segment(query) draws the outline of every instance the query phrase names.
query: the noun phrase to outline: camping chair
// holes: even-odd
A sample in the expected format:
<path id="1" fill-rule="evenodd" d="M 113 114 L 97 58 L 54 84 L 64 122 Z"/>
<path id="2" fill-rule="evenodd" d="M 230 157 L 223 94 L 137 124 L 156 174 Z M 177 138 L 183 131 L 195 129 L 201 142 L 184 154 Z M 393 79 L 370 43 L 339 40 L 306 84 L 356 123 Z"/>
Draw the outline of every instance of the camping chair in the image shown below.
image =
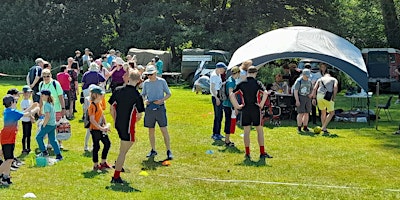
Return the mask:
<path id="1" fill-rule="evenodd" d="M 379 116 L 381 108 L 382 109 L 384 110 L 387 117 L 388 121 L 392 121 L 392 118 L 390 113 L 389 110 L 391 103 L 391 99 L 392 101 L 393 96 L 390 96 L 386 104 L 382 104 L 378 105 L 377 116 Z"/>

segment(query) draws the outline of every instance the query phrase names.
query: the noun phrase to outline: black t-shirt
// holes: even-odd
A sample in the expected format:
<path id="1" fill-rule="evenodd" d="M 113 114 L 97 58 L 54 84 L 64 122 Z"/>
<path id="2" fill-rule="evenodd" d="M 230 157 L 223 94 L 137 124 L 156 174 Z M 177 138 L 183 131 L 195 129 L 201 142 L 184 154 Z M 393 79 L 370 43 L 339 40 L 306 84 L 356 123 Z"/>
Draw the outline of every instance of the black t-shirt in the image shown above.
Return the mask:
<path id="1" fill-rule="evenodd" d="M 244 103 L 244 109 L 247 107 L 259 107 L 256 105 L 258 102 L 257 95 L 260 90 L 263 91 L 265 91 L 266 90 L 263 84 L 252 77 L 247 77 L 247 79 L 246 80 L 239 83 L 233 91 L 234 92 L 241 91 L 243 95 Z"/>
<path id="2" fill-rule="evenodd" d="M 118 87 L 116 89 L 108 101 L 111 106 L 115 106 L 116 110 L 116 116 L 115 127 L 118 132 L 129 133 L 129 126 L 133 120 L 134 123 L 137 120 L 131 118 L 133 112 L 136 107 L 138 113 L 144 112 L 144 106 L 143 99 L 139 92 L 137 91 L 136 87 L 129 85 Z"/>

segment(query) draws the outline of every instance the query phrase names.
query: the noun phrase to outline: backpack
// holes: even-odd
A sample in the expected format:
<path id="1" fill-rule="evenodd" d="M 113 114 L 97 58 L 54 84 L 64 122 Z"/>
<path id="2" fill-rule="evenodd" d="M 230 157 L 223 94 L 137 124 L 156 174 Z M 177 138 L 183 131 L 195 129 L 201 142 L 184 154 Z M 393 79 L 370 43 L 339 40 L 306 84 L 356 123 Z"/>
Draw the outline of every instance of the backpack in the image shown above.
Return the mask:
<path id="1" fill-rule="evenodd" d="M 54 79 L 52 82 L 52 83 L 55 90 L 57 91 L 56 83 Z M 43 89 L 42 88 L 43 82 L 44 81 L 40 82 L 39 86 L 39 90 Z"/>
<path id="2" fill-rule="evenodd" d="M 228 100 L 229 98 L 229 94 L 228 94 L 226 86 L 227 82 L 228 81 L 226 81 L 222 83 L 220 90 L 218 90 L 218 98 L 222 101 Z"/>
<path id="3" fill-rule="evenodd" d="M 84 121 L 84 128 L 89 128 L 90 126 L 90 119 L 88 111 L 89 110 L 88 108 L 85 112 Z M 90 103 L 94 104 L 95 108 L 95 112 L 97 112 L 97 107 L 95 103 L 93 102 Z"/>

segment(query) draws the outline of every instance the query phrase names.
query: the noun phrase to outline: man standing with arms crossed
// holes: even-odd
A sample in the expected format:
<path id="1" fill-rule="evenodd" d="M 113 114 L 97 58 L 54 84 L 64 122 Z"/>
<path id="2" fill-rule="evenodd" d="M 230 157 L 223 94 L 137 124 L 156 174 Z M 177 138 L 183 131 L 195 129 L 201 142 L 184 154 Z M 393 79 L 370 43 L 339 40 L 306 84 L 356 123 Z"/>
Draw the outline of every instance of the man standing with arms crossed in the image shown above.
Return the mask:
<path id="1" fill-rule="evenodd" d="M 144 73 L 148 78 L 143 84 L 142 95 L 145 100 L 146 110 L 145 108 L 144 126 L 149 128 L 149 137 L 150 143 L 152 148 L 147 157 L 153 157 L 157 155 L 157 152 L 155 148 L 155 126 L 156 122 L 157 122 L 163 135 L 167 151 L 167 160 L 172 160 L 173 156 L 170 147 L 170 138 L 167 127 L 167 118 L 166 114 L 165 101 L 170 98 L 171 94 L 166 81 L 162 78 L 156 76 L 157 70 L 154 65 L 148 65 Z"/>
<path id="2" fill-rule="evenodd" d="M 258 71 L 254 66 L 250 66 L 248 70 L 248 76 L 245 81 L 240 82 L 229 96 L 234 107 L 239 110 L 240 108 L 242 111 L 242 125 L 244 129 L 245 158 L 250 160 L 250 136 L 251 126 L 255 126 L 258 134 L 258 142 L 260 149 L 260 159 L 273 158 L 264 150 L 264 141 L 263 124 L 261 124 L 261 108 L 263 108 L 265 103 L 267 99 L 268 94 L 266 89 L 263 84 L 255 79 Z M 240 105 L 238 104 L 235 93 L 239 91 L 242 91 L 244 102 Z M 258 103 L 257 98 L 259 90 L 263 93 L 262 99 L 260 103 Z"/>

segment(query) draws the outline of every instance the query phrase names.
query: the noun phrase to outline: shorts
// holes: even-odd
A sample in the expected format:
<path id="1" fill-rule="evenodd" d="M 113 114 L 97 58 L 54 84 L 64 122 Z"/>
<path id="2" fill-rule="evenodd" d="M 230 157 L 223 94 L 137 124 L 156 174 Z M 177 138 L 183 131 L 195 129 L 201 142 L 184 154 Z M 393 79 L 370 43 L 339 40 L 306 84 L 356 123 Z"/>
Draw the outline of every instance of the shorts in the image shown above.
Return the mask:
<path id="1" fill-rule="evenodd" d="M 243 126 L 257 126 L 261 125 L 261 113 L 262 115 L 260 108 L 256 106 L 250 106 L 252 107 L 247 107 L 242 109 L 241 124 Z"/>
<path id="2" fill-rule="evenodd" d="M 299 95 L 300 106 L 297 107 L 297 113 L 310 113 L 311 111 L 311 99 L 307 96 L 305 96 Z"/>
<path id="3" fill-rule="evenodd" d="M 136 124 L 136 122 L 137 110 L 135 109 L 131 117 L 132 121 L 129 122 L 129 129 L 127 133 L 126 130 L 120 131 L 122 130 L 117 129 L 117 130 L 119 137 L 122 141 L 126 141 L 135 142 Z"/>
<path id="4" fill-rule="evenodd" d="M 151 109 L 150 107 L 146 107 L 145 110 L 144 122 L 144 126 L 148 128 L 155 128 L 156 121 L 158 123 L 159 127 L 165 127 L 167 126 L 167 122 L 166 109 L 164 105 L 160 105 L 157 109 Z"/>
<path id="5" fill-rule="evenodd" d="M 15 144 L 3 144 L 2 147 L 2 149 L 4 157 L 5 160 L 10 159 L 14 159 L 14 152 Z"/>
<path id="6" fill-rule="evenodd" d="M 331 112 L 334 111 L 334 101 L 328 101 L 324 99 L 324 94 L 322 94 L 318 93 L 317 96 L 317 103 L 319 110 L 327 110 L 327 112 Z"/>

